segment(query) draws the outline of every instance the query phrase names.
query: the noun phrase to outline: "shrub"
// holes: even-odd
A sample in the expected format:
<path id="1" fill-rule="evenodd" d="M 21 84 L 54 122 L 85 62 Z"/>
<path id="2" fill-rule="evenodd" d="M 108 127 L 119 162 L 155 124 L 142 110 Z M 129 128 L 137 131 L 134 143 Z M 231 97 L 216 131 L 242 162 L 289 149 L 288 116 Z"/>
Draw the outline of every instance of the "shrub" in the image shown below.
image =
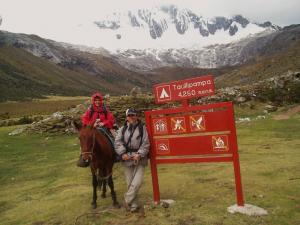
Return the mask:
<path id="1" fill-rule="evenodd" d="M 29 124 L 33 122 L 33 119 L 27 116 L 24 116 L 20 118 L 17 122 L 17 124 Z"/>

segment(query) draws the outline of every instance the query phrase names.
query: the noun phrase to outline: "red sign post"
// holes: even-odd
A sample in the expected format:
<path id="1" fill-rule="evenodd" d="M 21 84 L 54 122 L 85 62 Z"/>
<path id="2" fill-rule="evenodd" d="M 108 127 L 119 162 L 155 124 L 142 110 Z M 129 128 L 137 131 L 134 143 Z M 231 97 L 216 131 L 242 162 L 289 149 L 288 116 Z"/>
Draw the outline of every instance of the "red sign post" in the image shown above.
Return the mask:
<path id="1" fill-rule="evenodd" d="M 226 102 L 204 105 L 188 106 L 186 101 L 182 107 L 145 112 L 147 127 L 151 144 L 150 158 L 153 188 L 153 192 L 154 202 L 158 203 L 160 199 L 159 187 L 157 169 L 157 164 L 209 162 L 233 162 L 237 200 L 238 206 L 243 206 L 244 204 L 240 172 L 239 159 L 235 124 L 234 117 L 233 106 L 231 102 Z M 170 91 L 166 88 L 168 84 L 156 85 L 154 91 L 161 90 L 157 97 L 163 95 L 165 89 L 171 100 L 180 99 L 187 101 L 185 97 L 180 97 L 177 92 L 172 92 L 175 87 L 171 85 L 179 85 L 183 83 L 194 83 L 189 80 L 174 82 L 170 83 Z M 211 76 L 206 76 L 204 80 L 213 82 L 206 87 L 213 93 L 214 89 L 213 81 Z M 200 80 L 199 78 L 193 78 L 196 83 Z M 197 89 L 188 89 L 192 91 Z"/>

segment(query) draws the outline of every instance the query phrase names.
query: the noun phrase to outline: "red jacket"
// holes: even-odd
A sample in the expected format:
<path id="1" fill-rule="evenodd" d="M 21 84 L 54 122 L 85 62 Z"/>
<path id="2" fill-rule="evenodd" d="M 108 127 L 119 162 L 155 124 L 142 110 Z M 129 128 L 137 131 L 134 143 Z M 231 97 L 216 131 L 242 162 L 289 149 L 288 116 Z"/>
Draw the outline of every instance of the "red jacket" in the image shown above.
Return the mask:
<path id="1" fill-rule="evenodd" d="M 100 120 L 104 125 L 105 126 L 111 129 L 112 129 L 115 122 L 114 116 L 112 114 L 106 106 L 104 108 L 103 103 L 103 98 L 101 94 L 99 93 L 95 93 L 92 97 L 92 106 L 87 109 L 87 110 L 82 117 L 82 121 L 83 125 L 89 125 L 93 126 L 97 118 L 98 119 L 99 117 Z M 100 105 L 98 108 L 95 104 L 95 97 L 99 97 L 101 101 L 100 104 Z M 105 112 L 103 111 L 106 111 L 106 115 L 105 117 Z"/>

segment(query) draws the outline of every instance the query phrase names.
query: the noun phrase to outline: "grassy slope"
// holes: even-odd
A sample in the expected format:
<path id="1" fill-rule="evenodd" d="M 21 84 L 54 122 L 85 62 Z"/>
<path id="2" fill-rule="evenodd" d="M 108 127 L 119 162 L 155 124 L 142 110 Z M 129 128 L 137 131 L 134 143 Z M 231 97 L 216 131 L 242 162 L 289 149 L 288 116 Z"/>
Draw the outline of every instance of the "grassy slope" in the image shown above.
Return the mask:
<path id="1" fill-rule="evenodd" d="M 243 185 L 246 202 L 265 208 L 269 212 L 269 216 L 259 217 L 250 217 L 243 215 L 232 215 L 226 212 L 226 208 L 235 203 L 234 183 L 232 165 L 228 163 L 210 164 L 197 164 L 163 165 L 159 166 L 159 177 L 162 199 L 174 199 L 177 203 L 166 209 L 151 205 L 152 193 L 151 178 L 148 166 L 146 172 L 145 181 L 140 193 L 141 199 L 146 205 L 146 218 L 140 218 L 135 215 L 128 215 L 121 209 L 98 215 L 87 215 L 79 218 L 79 224 L 127 224 L 146 225 L 154 224 L 161 225 L 229 224 L 285 224 L 294 225 L 299 224 L 300 190 L 300 156 L 299 152 L 300 142 L 300 113 L 285 121 L 275 121 L 270 118 L 244 124 L 238 126 L 238 137 Z M 91 194 L 90 173 L 88 169 L 77 168 L 75 164 L 79 151 L 78 141 L 75 136 L 53 137 L 37 136 L 39 135 L 10 137 L 6 134 L 14 128 L 0 128 L 0 212 L 1 224 L 73 224 L 77 216 L 89 212 L 99 212 L 112 204 L 110 198 L 98 200 L 99 208 L 95 211 L 90 209 Z M 125 185 L 121 166 L 117 165 L 115 169 L 115 184 L 120 202 L 125 189 Z"/>
<path id="2" fill-rule="evenodd" d="M 255 59 L 255 62 L 244 65 L 233 70 L 225 73 L 218 77 L 215 81 L 217 87 L 224 87 L 229 86 L 250 84 L 254 82 L 257 82 L 263 79 L 284 74 L 289 70 L 296 71 L 300 71 L 300 40 L 291 46 L 289 50 L 267 57 L 263 57 Z"/>
<path id="3" fill-rule="evenodd" d="M 132 78 L 126 80 L 130 75 L 130 71 L 121 71 L 120 66 L 116 65 L 100 57 L 90 54 L 85 57 L 95 57 L 90 60 L 99 67 L 97 67 L 98 69 L 102 68 L 102 72 L 107 77 L 97 76 L 74 66 L 74 70 L 72 70 L 59 66 L 44 59 L 35 56 L 21 49 L 9 46 L 0 46 L 0 101 L 8 99 L 20 99 L 36 97 L 40 97 L 42 95 L 57 94 L 64 95 L 88 95 L 95 90 L 99 90 L 105 93 L 124 93 L 137 84 L 141 86 L 146 82 L 144 77 L 133 73 Z M 118 75 L 119 72 L 123 74 Z"/>
<path id="4" fill-rule="evenodd" d="M 1 47 L 0 52 L 0 60 L 1 70 L 0 77 L 2 81 L 1 84 L 1 96 L 9 96 L 7 95 L 14 96 L 33 95 L 48 94 L 52 92 L 59 93 L 67 95 L 79 93 L 88 93 L 88 89 L 97 87 L 94 85 L 89 83 L 87 78 L 84 75 L 61 68 L 47 61 L 34 56 L 23 50 L 11 47 Z M 82 88 L 85 84 L 86 89 Z"/>
<path id="5" fill-rule="evenodd" d="M 52 96 L 46 99 L 41 99 L 30 101 L 14 102 L 8 101 L 10 102 L 0 102 L 0 120 L 6 115 L 10 118 L 18 118 L 26 116 L 43 115 L 48 115 L 58 111 L 65 111 L 79 104 L 81 104 L 90 99 L 90 97 L 72 97 Z"/>

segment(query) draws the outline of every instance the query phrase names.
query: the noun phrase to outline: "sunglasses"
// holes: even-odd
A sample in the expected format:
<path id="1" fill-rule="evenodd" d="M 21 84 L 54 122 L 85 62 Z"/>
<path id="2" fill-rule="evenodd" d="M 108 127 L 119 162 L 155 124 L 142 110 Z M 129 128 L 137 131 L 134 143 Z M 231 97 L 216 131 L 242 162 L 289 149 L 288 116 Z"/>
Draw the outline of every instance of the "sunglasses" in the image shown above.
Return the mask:
<path id="1" fill-rule="evenodd" d="M 137 114 L 128 114 L 127 117 L 132 117 L 137 116 Z"/>

